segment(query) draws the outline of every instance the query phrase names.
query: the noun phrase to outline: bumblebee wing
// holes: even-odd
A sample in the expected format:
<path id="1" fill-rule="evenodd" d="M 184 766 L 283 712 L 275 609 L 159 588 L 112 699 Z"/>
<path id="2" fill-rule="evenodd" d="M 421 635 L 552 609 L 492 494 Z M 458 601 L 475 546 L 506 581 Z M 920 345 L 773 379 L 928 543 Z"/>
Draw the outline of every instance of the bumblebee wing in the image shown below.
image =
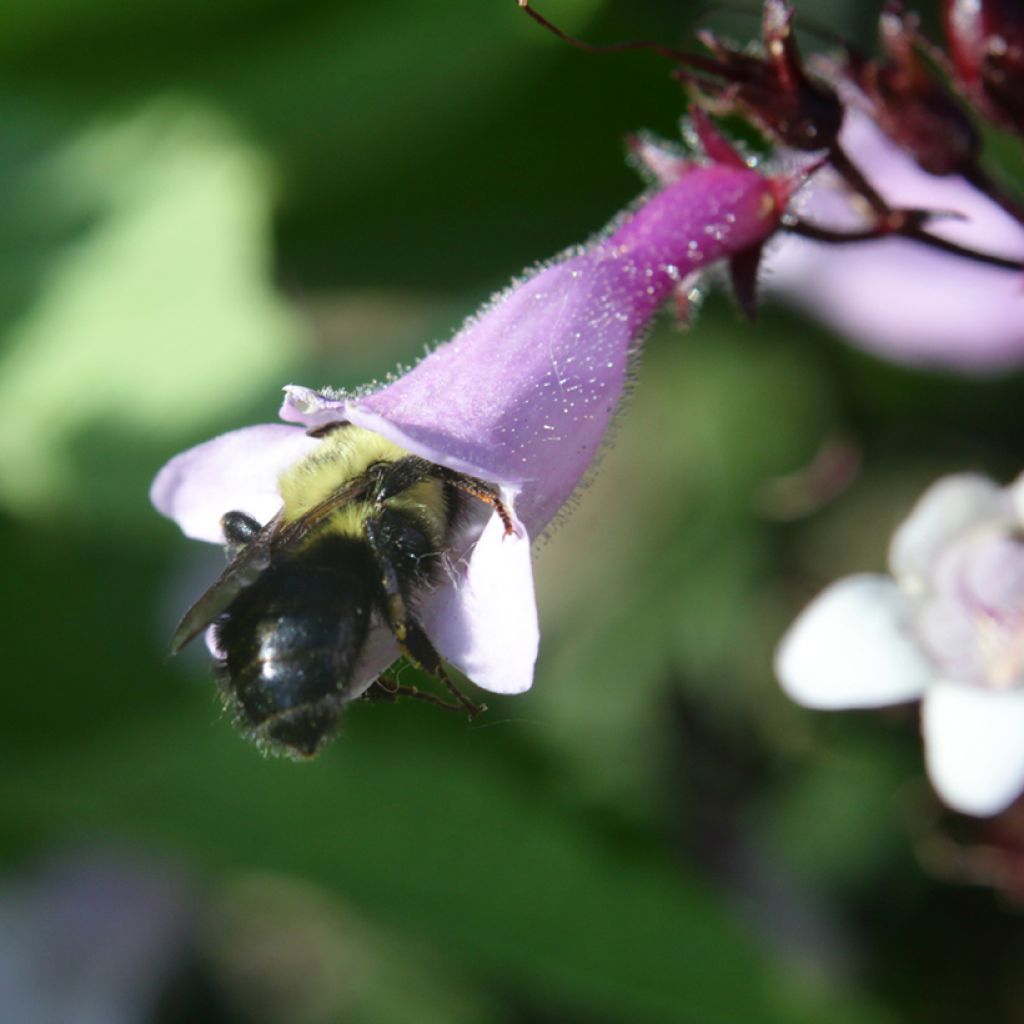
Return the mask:
<path id="1" fill-rule="evenodd" d="M 171 645 L 171 653 L 176 654 L 225 611 L 241 590 L 253 583 L 270 564 L 272 555 L 272 542 L 280 523 L 280 516 L 276 516 L 260 532 L 229 564 L 220 576 L 188 610 L 177 626 Z"/>
<path id="2" fill-rule="evenodd" d="M 337 509 L 365 495 L 367 488 L 366 481 L 361 478 L 345 485 L 292 521 L 284 524 L 280 513 L 271 520 L 251 542 L 247 544 L 229 564 L 221 575 L 187 611 L 178 625 L 171 643 L 171 653 L 176 654 L 225 612 L 240 592 L 255 582 L 270 565 L 275 551 L 285 551 L 299 544 Z"/>
<path id="3" fill-rule="evenodd" d="M 348 504 L 365 498 L 369 488 L 366 480 L 361 477 L 346 484 L 330 494 L 320 502 L 306 510 L 302 515 L 279 527 L 272 539 L 274 550 L 285 550 L 298 546 L 318 527 L 338 509 Z"/>

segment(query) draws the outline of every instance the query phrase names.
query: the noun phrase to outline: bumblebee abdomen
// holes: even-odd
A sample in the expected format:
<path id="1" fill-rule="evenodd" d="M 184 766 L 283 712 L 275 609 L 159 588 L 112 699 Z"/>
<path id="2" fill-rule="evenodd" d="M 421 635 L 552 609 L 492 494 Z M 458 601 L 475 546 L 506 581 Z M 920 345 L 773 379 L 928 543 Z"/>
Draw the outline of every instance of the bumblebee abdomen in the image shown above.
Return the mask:
<path id="1" fill-rule="evenodd" d="M 334 729 L 367 636 L 379 581 L 371 553 L 363 542 L 332 535 L 266 570 L 257 581 L 240 592 L 217 626 L 217 638 L 224 655 L 220 670 L 227 698 L 254 737 L 298 756 L 312 756 Z"/>

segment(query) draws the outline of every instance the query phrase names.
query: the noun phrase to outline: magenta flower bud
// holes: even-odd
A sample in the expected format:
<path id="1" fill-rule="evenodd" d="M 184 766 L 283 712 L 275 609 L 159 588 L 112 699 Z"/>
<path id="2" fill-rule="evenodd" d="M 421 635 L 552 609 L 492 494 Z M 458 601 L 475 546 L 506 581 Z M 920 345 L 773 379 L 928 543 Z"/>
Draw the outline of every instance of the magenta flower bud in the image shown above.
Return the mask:
<path id="1" fill-rule="evenodd" d="M 282 507 L 278 478 L 304 460 L 315 459 L 324 441 L 307 432 L 344 419 L 429 462 L 476 479 L 495 489 L 510 518 L 512 531 L 482 506 L 446 553 L 447 571 L 417 602 L 417 617 L 438 652 L 480 686 L 501 693 L 522 692 L 531 686 L 538 641 L 529 540 L 544 528 L 581 482 L 621 401 L 632 357 L 655 312 L 685 279 L 719 260 L 732 258 L 751 272 L 761 245 L 777 228 L 796 181 L 764 176 L 749 168 L 702 121 L 700 128 L 707 144 L 726 160 L 692 164 L 647 142 L 638 153 L 661 184 L 605 235 L 536 270 L 495 298 L 449 341 L 391 383 L 350 394 L 288 386 L 281 415 L 288 424 L 251 427 L 226 434 L 177 456 L 161 470 L 152 487 L 152 503 L 192 537 L 223 544 L 221 516 L 236 509 L 265 524 Z M 397 644 L 384 624 L 377 622 L 355 678 L 344 689 L 346 699 L 359 695 L 398 655 Z"/>

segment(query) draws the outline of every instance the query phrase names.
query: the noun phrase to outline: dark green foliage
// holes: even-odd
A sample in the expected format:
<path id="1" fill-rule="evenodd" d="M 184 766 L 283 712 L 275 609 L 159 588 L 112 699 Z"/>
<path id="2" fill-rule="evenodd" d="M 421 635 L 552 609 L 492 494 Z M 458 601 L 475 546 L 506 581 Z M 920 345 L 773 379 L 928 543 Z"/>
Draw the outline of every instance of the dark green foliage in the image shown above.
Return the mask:
<path id="1" fill-rule="evenodd" d="M 671 136 L 682 107 L 667 67 L 650 55 L 588 56 L 557 44 L 516 11 L 514 2 L 242 3 L 10 0 L 0 12 L 4 144 L 0 151 L 0 611 L 4 625 L 0 777 L 0 902 L 56 851 L 95 845 L 141 850 L 191 879 L 190 939 L 162 986 L 160 1021 L 358 1022 L 676 1024 L 1012 1021 L 1024 946 L 995 898 L 931 879 L 913 855 L 931 825 L 913 714 L 826 717 L 788 706 L 771 680 L 771 648 L 800 603 L 829 578 L 880 564 L 889 530 L 925 482 L 944 470 L 977 467 L 1005 477 L 1020 468 L 1020 379 L 970 386 L 883 367 L 771 308 L 753 330 L 726 301 L 711 301 L 689 334 L 657 330 L 640 365 L 636 390 L 595 482 L 538 558 L 543 651 L 534 693 L 489 703 L 474 725 L 422 705 L 365 705 L 350 709 L 339 737 L 313 765 L 262 759 L 222 717 L 202 651 L 170 662 L 165 655 L 176 618 L 223 563 L 156 516 L 145 498 L 151 476 L 177 450 L 221 430 L 274 418 L 281 383 L 355 385 L 414 358 L 523 266 L 591 235 L 640 189 L 621 157 L 624 133 L 645 127 Z M 768 481 L 801 468 L 836 430 L 864 443 L 867 470 L 843 499 L 802 523 L 774 523 L 763 516 Z M 683 5 L 548 2 L 544 13 L 589 38 L 684 37 L 691 12 Z"/>

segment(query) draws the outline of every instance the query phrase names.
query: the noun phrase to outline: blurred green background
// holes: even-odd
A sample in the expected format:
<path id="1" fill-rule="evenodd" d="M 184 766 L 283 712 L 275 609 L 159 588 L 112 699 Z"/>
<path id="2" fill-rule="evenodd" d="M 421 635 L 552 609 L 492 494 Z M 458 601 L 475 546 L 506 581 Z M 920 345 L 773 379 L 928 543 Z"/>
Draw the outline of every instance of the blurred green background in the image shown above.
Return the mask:
<path id="1" fill-rule="evenodd" d="M 871 360 L 775 307 L 752 329 L 719 294 L 685 334 L 666 321 L 651 338 L 613 444 L 580 507 L 537 552 L 543 647 L 533 693 L 488 701 L 491 710 L 473 725 L 425 706 L 354 706 L 337 741 L 311 766 L 261 758 L 220 713 L 204 654 L 165 658 L 175 619 L 216 573 L 221 553 L 186 541 L 148 506 L 148 482 L 171 454 L 220 431 L 275 418 L 282 383 L 357 385 L 415 358 L 523 267 L 588 237 L 641 191 L 623 156 L 623 136 L 639 128 L 674 136 L 683 101 L 664 61 L 647 54 L 588 56 L 556 42 L 506 0 L 344 2 L 9 0 L 0 11 L 0 531 L 4 635 L 0 770 L 0 1016 L 13 1022 L 126 1022 L 581 1024 L 1021 1021 L 1024 944 L 1015 911 L 993 892 L 947 881 L 959 848 L 925 785 L 913 710 L 831 717 L 790 707 L 771 678 L 771 649 L 801 603 L 844 571 L 881 568 L 888 536 L 922 486 L 943 471 L 975 467 L 1007 479 L 1021 464 L 1020 379 L 970 383 L 896 369 Z M 689 40 L 697 7 L 653 0 L 550 0 L 541 9 L 565 28 L 595 39 Z M 828 445 L 864 458 L 855 484 L 825 509 L 809 508 L 785 481 Z M 813 5 L 813 18 L 853 38 L 870 41 L 875 6 L 834 0 Z M 721 12 L 714 20 L 744 39 L 757 35 L 757 17 Z"/>

